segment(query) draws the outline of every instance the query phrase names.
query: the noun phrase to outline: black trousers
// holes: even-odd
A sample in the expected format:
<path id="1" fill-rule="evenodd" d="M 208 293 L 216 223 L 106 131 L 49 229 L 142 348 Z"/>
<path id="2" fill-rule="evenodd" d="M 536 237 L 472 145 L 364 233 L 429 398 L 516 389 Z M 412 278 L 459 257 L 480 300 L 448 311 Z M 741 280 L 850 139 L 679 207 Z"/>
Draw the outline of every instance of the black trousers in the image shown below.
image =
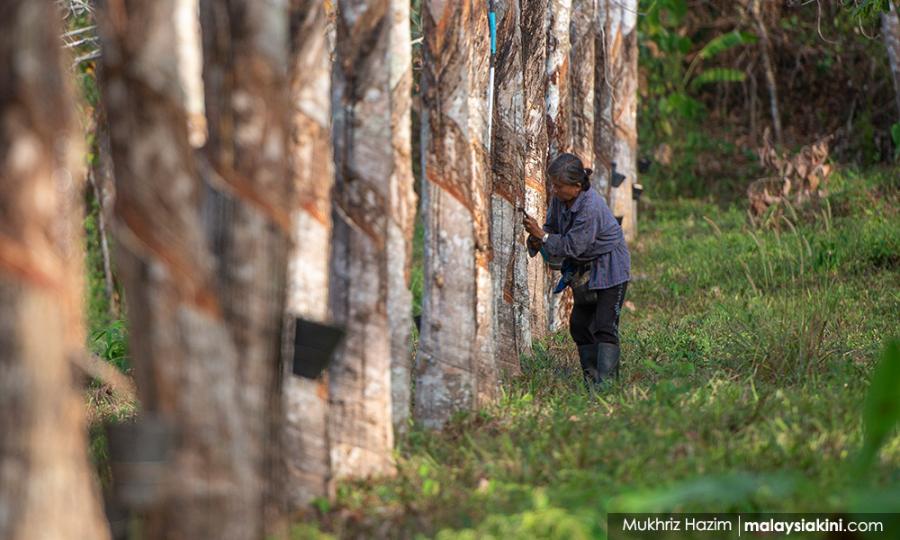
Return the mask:
<path id="1" fill-rule="evenodd" d="M 626 282 L 616 286 L 598 291 L 598 302 L 594 304 L 587 304 L 573 307 L 570 319 L 570 334 L 577 345 L 586 345 L 600 343 L 606 343 L 619 344 L 618 328 L 621 309 L 623 304 L 628 283 Z"/>

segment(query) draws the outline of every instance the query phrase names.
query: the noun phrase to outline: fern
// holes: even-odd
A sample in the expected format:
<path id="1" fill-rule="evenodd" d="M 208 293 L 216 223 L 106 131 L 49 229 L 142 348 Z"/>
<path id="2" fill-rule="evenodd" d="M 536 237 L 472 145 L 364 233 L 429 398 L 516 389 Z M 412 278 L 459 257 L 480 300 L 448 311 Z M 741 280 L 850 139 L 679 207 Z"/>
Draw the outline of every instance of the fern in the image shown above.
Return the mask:
<path id="1" fill-rule="evenodd" d="M 708 42 L 696 55 L 688 68 L 682 81 L 682 88 L 686 88 L 690 80 L 694 88 L 712 82 L 721 82 L 726 81 L 730 82 L 743 80 L 743 74 L 738 78 L 733 78 L 737 70 L 725 68 L 716 68 L 702 72 L 701 77 L 705 75 L 707 78 L 702 81 L 692 81 L 694 72 L 701 62 L 711 58 L 733 48 L 741 45 L 755 43 L 757 39 L 753 34 L 736 30 L 717 36 Z M 723 80 L 718 79 L 715 77 L 729 77 Z"/>
<path id="2" fill-rule="evenodd" d="M 730 82 L 741 82 L 745 80 L 746 76 L 745 72 L 735 69 L 718 67 L 705 70 L 698 75 L 691 83 L 692 87 L 696 89 L 706 84 Z"/>
<path id="3" fill-rule="evenodd" d="M 711 40 L 699 51 L 698 56 L 702 59 L 709 59 L 730 49 L 742 45 L 755 43 L 757 39 L 755 35 L 745 32 L 741 32 L 736 30 L 731 32 L 717 36 Z"/>

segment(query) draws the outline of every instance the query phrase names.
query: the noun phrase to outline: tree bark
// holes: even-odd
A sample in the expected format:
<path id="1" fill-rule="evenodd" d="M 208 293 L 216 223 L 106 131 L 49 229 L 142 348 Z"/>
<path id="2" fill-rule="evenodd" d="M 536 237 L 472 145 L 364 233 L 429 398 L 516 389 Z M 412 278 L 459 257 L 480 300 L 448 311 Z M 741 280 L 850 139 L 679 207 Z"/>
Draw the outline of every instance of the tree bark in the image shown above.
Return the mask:
<path id="1" fill-rule="evenodd" d="M 486 4 L 469 0 L 449 3 L 438 0 L 426 0 L 422 6 L 424 45 L 423 87 L 424 176 L 422 209 L 425 228 L 425 282 L 416 379 L 415 416 L 427 428 L 440 428 L 455 411 L 471 409 L 495 398 L 497 377 L 494 355 L 492 279 L 490 272 L 490 174 L 486 149 L 489 37 Z"/>
<path id="2" fill-rule="evenodd" d="M 610 203 L 610 183 L 613 155 L 614 130 L 612 120 L 611 82 L 607 46 L 607 19 L 609 7 L 607 0 L 597 0 L 594 21 L 595 49 L 594 72 L 595 89 L 594 98 L 594 142 L 593 140 L 595 170 L 592 186 Z"/>
<path id="3" fill-rule="evenodd" d="M 608 201 L 615 216 L 622 219 L 622 226 L 626 240 L 632 241 L 637 233 L 636 203 L 633 199 L 632 187 L 637 179 L 637 78 L 638 56 L 637 31 L 637 0 L 605 0 L 599 6 L 600 35 L 597 65 L 599 78 L 597 82 L 600 94 L 596 118 L 599 146 L 595 152 L 598 157 L 598 168 L 611 167 L 614 162 L 619 173 L 625 175 L 625 181 L 616 189 L 609 182 L 611 169 L 604 170 L 598 184 L 609 187 Z"/>
<path id="4" fill-rule="evenodd" d="M 550 0 L 548 46 L 546 72 L 547 76 L 546 113 L 549 144 L 548 165 L 561 153 L 572 151 L 572 139 L 569 125 L 572 112 L 572 104 L 570 95 L 569 60 L 571 51 L 570 26 L 573 0 Z M 571 289 L 567 288 L 560 294 L 552 294 L 552 290 L 561 275 L 556 271 L 550 271 L 546 291 L 549 309 L 549 332 L 554 333 L 567 327 L 573 303 Z M 549 178 L 546 178 L 546 184 L 549 194 Z"/>
<path id="5" fill-rule="evenodd" d="M 72 111 L 73 105 L 61 59 L 56 6 L 48 0 L 10 0 L 0 10 L 0 179 L 0 335 L 0 538 L 14 540 L 79 538 L 106 539 L 109 535 L 86 453 L 85 417 L 80 397 L 73 385 L 72 362 L 85 353 L 81 298 L 83 279 L 82 209 L 83 154 Z"/>
<path id="6" fill-rule="evenodd" d="M 594 169 L 594 103 L 595 95 L 594 82 L 595 72 L 596 0 L 573 0 L 571 21 L 570 80 L 571 119 L 570 126 L 572 153 L 581 158 L 585 166 Z"/>
<path id="7" fill-rule="evenodd" d="M 389 323 L 391 330 L 391 372 L 392 416 L 395 440 L 407 433 L 411 415 L 412 356 L 410 351 L 412 323 L 412 295 L 410 287 L 417 202 L 412 165 L 412 54 L 409 1 L 393 0 L 391 4 L 391 28 L 389 66 L 391 93 L 391 119 L 394 166 L 390 189 L 392 194 L 387 237 L 388 260 L 390 265 L 387 303 Z"/>
<path id="8" fill-rule="evenodd" d="M 330 371 L 330 406 L 329 431 L 334 478 L 358 478 L 393 473 L 392 370 L 407 361 L 394 355 L 408 356 L 408 334 L 411 324 L 411 302 L 406 283 L 408 260 L 407 246 L 412 180 L 409 148 L 410 34 L 395 28 L 396 18 L 405 16 L 400 1 L 344 0 L 338 1 L 337 22 L 334 135 L 336 176 L 334 199 L 333 283 L 330 300 L 336 320 L 346 325 L 347 333 L 342 349 Z"/>
<path id="9" fill-rule="evenodd" d="M 331 53 L 326 34 L 327 20 L 324 8 L 318 0 L 292 0 L 291 5 L 291 57 L 290 61 L 292 121 L 290 154 L 295 192 L 293 219 L 294 241 L 289 260 L 287 307 L 288 320 L 298 317 L 321 322 L 329 320 L 328 300 L 330 280 L 329 257 L 332 230 L 331 195 L 334 179 L 331 133 Z M 326 373 L 314 381 L 290 375 L 289 365 L 284 386 L 285 423 L 284 430 L 284 451 L 288 504 L 292 510 L 299 510 L 315 498 L 328 496 L 331 473 L 327 430 L 328 382 Z M 285 338 L 286 358 L 293 358 L 293 335 Z"/>
<path id="10" fill-rule="evenodd" d="M 898 16 L 898 9 L 894 2 L 889 2 L 890 11 L 881 14 L 882 22 L 882 34 L 889 60 L 892 77 L 895 90 L 895 95 L 898 117 L 898 122 L 900 122 L 900 16 Z"/>
<path id="11" fill-rule="evenodd" d="M 547 193 L 544 179 L 547 163 L 548 136 L 546 118 L 547 106 L 546 102 L 547 82 L 546 72 L 548 24 L 548 0 L 530 0 L 521 5 L 521 23 L 523 39 L 522 49 L 524 90 L 523 95 L 525 142 L 524 171 L 525 179 L 525 209 L 527 213 L 542 223 L 545 218 L 547 205 Z M 541 256 L 527 259 L 527 278 L 530 312 L 530 328 L 533 339 L 545 338 L 549 328 L 549 311 L 547 291 L 547 272 Z"/>
<path id="12" fill-rule="evenodd" d="M 546 72 L 548 80 L 546 99 L 549 148 L 549 163 L 560 153 L 571 151 L 572 144 L 568 125 L 571 113 L 569 70 L 569 56 L 571 52 L 570 27 L 573 0 L 549 0 L 549 33 Z"/>
<path id="13" fill-rule="evenodd" d="M 202 185 L 190 146 L 180 76 L 172 60 L 178 55 L 173 20 L 175 0 L 108 2 L 99 13 L 104 42 L 104 85 L 117 187 L 116 199 L 118 264 L 128 296 L 132 354 L 143 413 L 159 415 L 175 429 L 175 448 L 167 471 L 163 499 L 146 517 L 143 537 L 249 539 L 263 536 L 273 515 L 264 516 L 267 501 L 277 500 L 277 494 L 266 492 L 275 459 L 269 455 L 280 394 L 279 342 L 283 310 L 289 191 L 285 152 L 286 120 L 285 80 L 287 19 L 282 10 L 269 3 L 220 2 L 203 4 L 207 113 L 211 119 L 207 157 L 198 161 L 210 183 Z"/>
<path id="14" fill-rule="evenodd" d="M 521 216 L 517 209 L 525 207 L 525 179 L 524 80 L 519 0 L 496 0 L 495 5 L 497 21 L 497 50 L 495 62 L 495 102 L 491 151 L 493 168 L 491 243 L 493 247 L 492 267 L 495 317 L 496 354 L 500 371 L 512 375 L 520 373 L 519 356 L 531 352 L 531 341 L 526 250 L 523 245 L 524 233 Z"/>

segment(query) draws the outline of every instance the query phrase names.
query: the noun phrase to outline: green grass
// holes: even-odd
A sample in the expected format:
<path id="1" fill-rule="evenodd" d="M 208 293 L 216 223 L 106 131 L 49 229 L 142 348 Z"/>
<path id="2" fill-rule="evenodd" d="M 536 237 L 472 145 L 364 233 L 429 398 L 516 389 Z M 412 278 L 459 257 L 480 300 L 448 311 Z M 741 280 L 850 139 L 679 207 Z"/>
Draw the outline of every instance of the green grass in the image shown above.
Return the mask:
<path id="1" fill-rule="evenodd" d="M 897 170 L 864 174 L 844 173 L 834 180 L 828 203 L 783 209 L 753 228 L 741 207 L 726 209 L 694 201 L 659 202 L 642 216 L 642 234 L 634 252 L 634 277 L 628 296 L 636 309 L 625 312 L 622 327 L 624 362 L 621 381 L 603 395 L 589 395 L 580 384 L 575 348 L 564 335 L 537 345 L 534 357 L 524 360 L 524 375 L 505 384 L 502 399 L 492 408 L 457 416 L 442 433 L 413 430 L 399 455 L 396 478 L 340 486 L 335 504 L 322 503 L 315 518 L 297 526 L 293 537 L 585 538 L 604 537 L 605 512 L 612 511 L 837 511 L 895 509 L 900 503 L 900 436 L 890 430 L 862 469 L 863 411 L 871 374 L 884 344 L 897 332 L 900 310 L 900 229 Z"/>

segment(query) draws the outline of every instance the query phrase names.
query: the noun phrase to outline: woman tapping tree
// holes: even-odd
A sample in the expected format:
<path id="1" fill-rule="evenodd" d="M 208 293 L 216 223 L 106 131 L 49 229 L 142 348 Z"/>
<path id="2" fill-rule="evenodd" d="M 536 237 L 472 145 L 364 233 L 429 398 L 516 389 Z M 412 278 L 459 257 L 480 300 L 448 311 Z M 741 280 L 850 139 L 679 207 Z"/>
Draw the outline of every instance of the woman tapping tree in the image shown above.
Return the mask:
<path id="1" fill-rule="evenodd" d="M 620 355 L 618 328 L 620 313 L 630 275 L 630 257 L 621 227 L 606 203 L 596 190 L 591 189 L 591 169 L 586 169 L 578 156 L 564 152 L 552 162 L 548 169 L 552 196 L 545 223 L 542 228 L 535 219 L 526 215 L 523 222 L 529 235 L 527 243 L 531 256 L 541 253 L 551 266 L 561 265 L 562 278 L 553 292 L 559 295 L 567 286 L 572 288 L 574 301 L 570 321 L 570 334 L 577 345 L 584 377 L 588 386 L 596 386 L 617 375 Z"/>

